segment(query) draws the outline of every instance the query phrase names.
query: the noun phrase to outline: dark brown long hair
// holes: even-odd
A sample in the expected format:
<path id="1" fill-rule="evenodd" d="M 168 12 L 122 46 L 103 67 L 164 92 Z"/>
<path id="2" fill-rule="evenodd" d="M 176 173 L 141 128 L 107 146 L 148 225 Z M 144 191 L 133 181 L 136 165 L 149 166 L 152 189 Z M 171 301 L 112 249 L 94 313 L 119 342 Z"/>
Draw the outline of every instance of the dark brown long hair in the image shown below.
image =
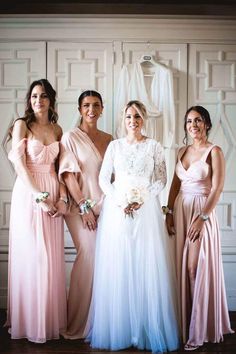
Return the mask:
<path id="1" fill-rule="evenodd" d="M 35 86 L 42 86 L 49 99 L 50 103 L 48 115 L 48 118 L 51 123 L 56 123 L 58 119 L 58 115 L 56 111 L 55 112 L 56 96 L 56 92 L 53 88 L 52 86 L 47 79 L 40 79 L 32 82 L 27 92 L 26 97 L 26 104 L 24 116 L 15 120 L 9 130 L 8 140 L 10 140 L 12 136 L 12 132 L 14 125 L 17 120 L 24 120 L 28 129 L 30 130 L 30 127 L 31 123 L 35 121 L 35 117 L 34 112 L 31 105 L 31 98 L 32 90 L 33 90 Z"/>

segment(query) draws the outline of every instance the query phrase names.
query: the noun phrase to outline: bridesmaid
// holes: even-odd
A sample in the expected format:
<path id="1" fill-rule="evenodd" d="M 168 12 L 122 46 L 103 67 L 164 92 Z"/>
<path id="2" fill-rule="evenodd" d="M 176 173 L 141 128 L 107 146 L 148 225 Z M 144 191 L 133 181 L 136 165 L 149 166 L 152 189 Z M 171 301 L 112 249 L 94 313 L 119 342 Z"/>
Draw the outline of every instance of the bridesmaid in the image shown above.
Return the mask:
<path id="1" fill-rule="evenodd" d="M 100 211 L 103 198 L 102 192 L 98 184 L 98 176 L 105 151 L 109 143 L 112 139 L 112 136 L 98 129 L 97 124 L 99 118 L 103 110 L 103 103 L 101 95 L 97 92 L 88 90 L 82 93 L 78 100 L 79 111 L 81 115 L 81 120 L 79 126 L 68 132 L 63 134 L 62 140 L 63 150 L 61 155 L 59 172 L 61 180 L 66 184 L 70 194 L 70 208 L 65 220 L 77 251 L 77 255 L 72 269 L 68 299 L 68 326 L 64 337 L 70 339 L 86 338 L 88 332 L 87 321 L 91 298 L 96 234 L 97 224 L 97 219 Z M 96 202 L 95 206 L 92 202 Z"/>
<path id="2" fill-rule="evenodd" d="M 218 222 L 215 208 L 224 186 L 225 170 L 224 156 L 220 147 L 211 143 L 207 138 L 212 125 L 209 113 L 203 106 L 193 106 L 186 111 L 184 125 L 186 145 L 180 149 L 175 173 L 169 194 L 168 205 L 165 209 L 166 213 L 166 224 L 170 235 L 176 234 L 177 275 L 183 339 L 186 351 L 196 350 L 206 342 L 218 343 L 223 340 L 223 335 L 232 332 L 230 325 L 225 288 L 221 252 L 220 235 Z M 192 144 L 187 144 L 189 134 L 192 140 Z"/>
<path id="3" fill-rule="evenodd" d="M 43 343 L 49 339 L 58 339 L 60 335 L 66 328 L 66 294 L 64 256 L 64 241 L 63 214 L 65 213 L 67 200 L 65 186 L 59 183 L 56 170 L 56 163 L 59 153 L 59 141 L 62 135 L 62 128 L 57 124 L 58 116 L 55 110 L 55 100 L 56 93 L 46 78 L 32 82 L 28 91 L 24 118 L 16 119 L 10 131 L 10 138 L 12 138 L 12 148 L 9 154 L 9 158 L 14 165 L 17 177 L 13 190 L 12 197 L 10 220 L 9 258 L 8 309 L 6 326 L 10 326 L 9 330 L 12 339 L 27 338 L 30 342 Z"/>

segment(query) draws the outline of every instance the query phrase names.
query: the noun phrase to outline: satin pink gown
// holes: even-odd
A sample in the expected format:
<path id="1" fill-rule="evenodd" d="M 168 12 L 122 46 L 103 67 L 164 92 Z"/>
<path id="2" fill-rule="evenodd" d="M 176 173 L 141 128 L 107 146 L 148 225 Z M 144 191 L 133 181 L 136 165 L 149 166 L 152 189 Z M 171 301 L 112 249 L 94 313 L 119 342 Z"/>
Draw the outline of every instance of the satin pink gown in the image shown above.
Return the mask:
<path id="1" fill-rule="evenodd" d="M 75 339 L 86 338 L 88 331 L 88 317 L 92 293 L 94 265 L 96 236 L 96 231 L 91 231 L 87 228 L 84 228 L 78 207 L 71 198 L 69 214 L 65 216 L 65 220 L 74 243 L 77 253 L 72 269 L 68 297 L 68 325 L 67 330 L 63 336 L 68 339 Z M 84 197 L 89 198 L 96 201 L 96 205 L 93 208 L 94 213 L 98 216 L 100 212 L 101 206 L 103 199 L 103 194 L 98 184 L 98 176 L 102 162 L 102 157 L 94 144 L 85 132 L 76 127 L 74 130 L 64 133 L 61 141 L 62 149 L 60 160 L 59 174 L 62 182 L 64 172 L 70 172 L 75 174 Z"/>
<path id="2" fill-rule="evenodd" d="M 50 339 L 58 339 L 66 327 L 66 292 L 64 250 L 64 234 L 63 217 L 52 218 L 46 213 L 41 208 L 35 201 L 35 197 L 18 176 L 13 189 L 10 219 L 8 299 L 8 313 L 6 325 L 10 327 L 11 339 L 27 338 L 31 342 L 42 343 Z M 56 202 L 59 197 L 59 184 L 54 163 L 59 153 L 59 142 L 55 142 L 47 146 L 36 140 L 23 139 L 18 144 L 9 154 L 9 158 L 13 163 L 18 159 L 25 157 L 28 168 L 41 191 L 48 191 L 52 200 Z"/>
<path id="3" fill-rule="evenodd" d="M 223 340 L 223 334 L 232 333 L 230 324 L 226 296 L 221 252 L 220 235 L 218 222 L 215 209 L 211 213 L 208 220 L 204 224 L 204 234 L 201 243 L 197 269 L 193 300 L 191 300 L 191 296 L 188 275 L 188 263 L 189 241 L 186 237 L 187 231 L 193 221 L 204 207 L 207 197 L 211 190 L 211 168 L 206 162 L 207 157 L 214 145 L 211 145 L 199 161 L 194 162 L 187 170 L 182 166 L 181 159 L 186 149 L 180 154 L 176 167 L 176 173 L 181 181 L 181 187 L 174 206 L 174 220 L 176 231 L 176 248 L 177 274 L 179 301 L 179 305 L 181 314 L 181 324 L 183 337 L 183 341 L 191 345 L 202 345 L 206 342 L 211 342 L 216 343 Z"/>

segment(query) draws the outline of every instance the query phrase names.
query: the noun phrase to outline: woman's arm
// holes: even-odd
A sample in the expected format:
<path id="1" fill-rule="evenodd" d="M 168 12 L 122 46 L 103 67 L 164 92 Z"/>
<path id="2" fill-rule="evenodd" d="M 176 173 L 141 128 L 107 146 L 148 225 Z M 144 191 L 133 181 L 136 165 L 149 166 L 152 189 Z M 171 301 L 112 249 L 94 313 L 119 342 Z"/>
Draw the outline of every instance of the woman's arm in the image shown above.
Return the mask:
<path id="1" fill-rule="evenodd" d="M 78 205 L 82 202 L 81 201 L 85 199 L 85 198 L 82 193 L 77 179 L 74 173 L 70 172 L 64 172 L 62 175 L 63 179 L 70 194 L 74 200 L 77 205 Z"/>
<path id="2" fill-rule="evenodd" d="M 212 149 L 211 154 L 212 179 L 212 186 L 211 191 L 208 197 L 205 205 L 202 211 L 200 212 L 203 214 L 209 215 L 216 206 L 221 194 L 223 190 L 225 177 L 225 161 L 223 153 L 220 147 L 217 146 Z"/>
<path id="3" fill-rule="evenodd" d="M 207 220 L 210 214 L 216 206 L 223 189 L 225 176 L 225 161 L 223 153 L 220 147 L 217 146 L 212 149 L 211 154 L 212 179 L 212 186 L 211 191 L 202 210 L 199 210 L 199 214 L 193 223 L 188 231 L 188 236 L 193 243 L 196 239 L 201 239 L 203 235 L 202 232 L 204 224 Z"/>
<path id="4" fill-rule="evenodd" d="M 166 184 L 167 180 L 166 164 L 165 159 L 164 150 L 162 146 L 158 143 L 155 145 L 154 156 L 154 164 L 153 179 L 153 183 L 149 186 L 149 191 L 151 195 L 156 196 L 162 191 Z"/>
<path id="5" fill-rule="evenodd" d="M 28 169 L 26 163 L 26 157 L 24 153 L 20 158 L 17 158 L 13 160 L 14 166 L 16 172 L 19 177 L 27 187 L 28 188 L 30 189 L 32 193 L 36 194 L 42 192 L 36 184 L 32 175 Z M 26 123 L 22 120 L 17 120 L 14 125 L 12 135 L 12 149 L 13 153 L 14 151 L 21 140 L 27 137 L 27 128 Z"/>
<path id="6" fill-rule="evenodd" d="M 174 174 L 171 185 L 168 198 L 168 206 L 169 211 L 167 211 L 166 218 L 166 224 L 168 233 L 170 236 L 175 234 L 174 222 L 173 217 L 173 209 L 175 201 L 180 189 L 181 182 L 175 172 Z"/>
<path id="7" fill-rule="evenodd" d="M 12 137 L 12 157 L 13 155 L 12 161 L 14 165 L 15 170 L 18 176 L 35 197 L 35 200 L 39 194 L 43 192 L 48 192 L 46 191 L 41 191 L 39 187 L 36 183 L 32 175 L 28 169 L 26 163 L 26 158 L 25 153 L 20 156 L 14 156 L 14 150 L 16 150 L 21 140 L 27 137 L 27 128 L 26 123 L 22 120 L 17 120 L 13 128 Z M 48 213 L 53 214 L 57 211 L 49 197 L 45 200 L 39 203 L 43 210 Z"/>

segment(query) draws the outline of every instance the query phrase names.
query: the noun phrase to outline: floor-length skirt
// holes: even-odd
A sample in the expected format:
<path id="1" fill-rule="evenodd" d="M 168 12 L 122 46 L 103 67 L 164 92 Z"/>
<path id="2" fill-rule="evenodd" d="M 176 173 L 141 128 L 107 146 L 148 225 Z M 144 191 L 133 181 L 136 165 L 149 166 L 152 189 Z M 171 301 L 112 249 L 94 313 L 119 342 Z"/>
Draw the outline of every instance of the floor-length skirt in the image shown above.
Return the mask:
<path id="1" fill-rule="evenodd" d="M 136 212 L 133 218 L 124 215 L 123 209 L 115 205 L 112 199 L 106 197 L 98 225 L 95 264 L 95 271 L 93 297 L 91 309 L 91 319 L 92 327 L 88 339 L 94 348 L 118 350 L 132 346 L 157 352 L 169 351 L 177 349 L 179 345 L 175 279 L 175 273 L 173 265 L 172 241 L 167 234 L 164 223 L 159 202 L 155 197 L 149 200 Z"/>
<path id="2" fill-rule="evenodd" d="M 29 190 L 19 178 L 17 178 L 12 195 L 10 226 L 9 251 L 8 296 L 8 312 L 6 325 L 10 327 L 9 330 L 12 339 L 26 338 L 31 341 L 35 342 L 42 343 L 49 339 L 58 339 L 66 327 L 66 296 L 64 250 L 64 226 L 62 217 L 53 218 L 43 211 L 39 204 L 35 203 L 33 194 Z M 53 200 L 57 200 L 59 193 L 59 185 L 55 172 L 50 173 L 44 173 L 43 166 L 39 165 L 39 169 L 36 165 L 35 170 L 31 171 L 37 185 L 43 190 L 50 192 L 50 196 Z"/>
<path id="3" fill-rule="evenodd" d="M 178 294 L 181 317 L 181 324 L 183 341 L 191 345 L 201 345 L 209 341 L 214 343 L 219 342 L 223 339 L 223 334 L 232 333 L 230 324 L 226 296 L 222 261 L 219 226 L 214 209 L 209 218 L 204 224 L 204 231 L 201 243 L 196 275 L 193 299 L 191 297 L 188 274 L 188 261 L 189 241 L 186 237 L 187 231 L 191 224 L 205 204 L 207 196 L 201 195 L 196 195 L 180 193 L 177 198 L 175 203 L 174 214 L 176 229 L 176 250 Z"/>
<path id="4" fill-rule="evenodd" d="M 75 260 L 72 267 L 68 297 L 68 324 L 66 332 L 62 335 L 67 339 L 81 339 L 86 337 L 88 333 L 88 327 L 87 323 L 92 294 L 95 251 L 96 231 L 91 231 L 87 228 L 84 228 L 81 217 L 82 216 L 78 215 L 69 215 L 65 217 L 66 223 L 72 238 L 77 252 Z"/>

